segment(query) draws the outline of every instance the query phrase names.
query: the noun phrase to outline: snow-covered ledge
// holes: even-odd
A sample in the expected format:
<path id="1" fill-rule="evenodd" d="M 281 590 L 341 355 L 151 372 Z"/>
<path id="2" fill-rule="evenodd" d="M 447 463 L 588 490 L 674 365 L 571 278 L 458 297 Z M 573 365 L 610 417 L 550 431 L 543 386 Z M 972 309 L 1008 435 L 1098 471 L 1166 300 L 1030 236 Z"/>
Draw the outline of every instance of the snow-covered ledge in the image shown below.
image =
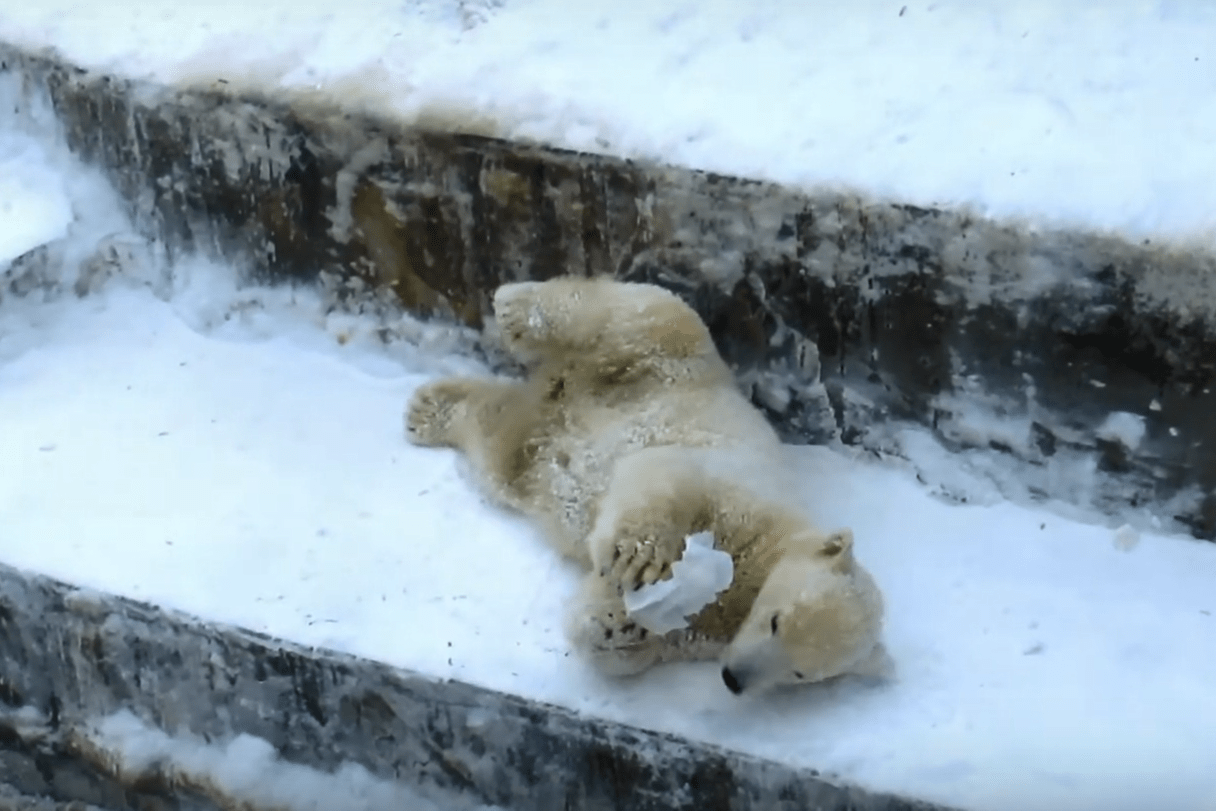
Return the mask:
<path id="1" fill-rule="evenodd" d="M 230 94 L 219 79 L 210 89 L 181 91 L 80 70 L 55 59 L 0 46 L 5 81 L 19 80 L 26 105 L 49 103 L 68 143 L 80 157 L 103 168 L 126 200 L 136 225 L 177 253 L 201 252 L 272 279 L 314 280 L 320 272 L 393 291 L 407 309 L 481 327 L 489 311 L 489 294 L 502 280 L 605 273 L 667 285 L 695 304 L 756 401 L 792 441 L 819 442 L 834 438 L 909 457 L 945 497 L 965 502 L 975 495 L 942 481 L 892 427 L 909 420 L 929 426 L 959 454 L 958 461 L 1017 501 L 1055 501 L 1136 524 L 1216 538 L 1216 339 L 1216 255 L 1206 249 L 982 219 L 967 212 L 919 208 L 837 192 L 800 194 L 775 185 L 470 136 L 408 130 L 301 95 L 266 98 Z"/>
<path id="2" fill-rule="evenodd" d="M 438 681 L 356 657 L 297 645 L 20 572 L 0 564 L 0 781 L 28 795 L 82 801 L 107 809 L 142 808 L 154 801 L 193 808 L 363 808 L 367 809 L 608 808 L 654 809 L 799 808 L 928 811 L 942 807 L 839 786 L 815 773 L 601 720 L 454 681 Z"/>

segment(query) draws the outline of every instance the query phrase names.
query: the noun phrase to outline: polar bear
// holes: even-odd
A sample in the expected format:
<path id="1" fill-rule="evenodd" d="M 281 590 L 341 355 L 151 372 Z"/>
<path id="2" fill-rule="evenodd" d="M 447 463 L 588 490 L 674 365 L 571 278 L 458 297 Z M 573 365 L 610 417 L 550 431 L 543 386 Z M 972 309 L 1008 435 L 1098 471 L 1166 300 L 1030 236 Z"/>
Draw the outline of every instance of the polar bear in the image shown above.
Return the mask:
<path id="1" fill-rule="evenodd" d="M 700 317 L 676 296 L 657 286 L 601 279 L 565 278 L 503 285 L 494 296 L 495 315 L 506 348 L 527 367 L 526 380 L 461 378 L 439 380 L 417 389 L 406 411 L 406 433 L 415 445 L 454 447 L 466 455 L 476 478 L 495 501 L 533 517 L 560 552 L 584 565 L 587 573 L 567 624 L 570 640 L 606 674 L 633 675 L 660 662 L 720 657 L 724 684 L 735 694 L 783 684 L 817 681 L 848 673 L 878 674 L 889 666 L 880 639 L 884 603 L 872 577 L 854 558 L 852 531 L 820 532 L 797 504 L 782 499 L 790 474 L 783 464 L 783 445 L 762 415 L 742 396 Z M 622 594 L 670 576 L 688 535 L 711 531 L 715 546 L 732 556 L 735 578 L 683 628 L 654 634 L 629 617 Z"/>

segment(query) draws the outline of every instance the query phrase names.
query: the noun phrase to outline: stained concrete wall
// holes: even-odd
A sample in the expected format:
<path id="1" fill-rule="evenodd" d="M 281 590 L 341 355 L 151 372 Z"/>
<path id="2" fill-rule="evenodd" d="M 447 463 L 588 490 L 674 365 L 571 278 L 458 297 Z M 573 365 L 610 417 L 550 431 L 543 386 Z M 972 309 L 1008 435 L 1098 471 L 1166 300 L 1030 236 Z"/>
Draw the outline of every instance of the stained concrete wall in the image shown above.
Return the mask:
<path id="1" fill-rule="evenodd" d="M 951 211 L 918 208 L 841 193 L 804 194 L 763 183 L 462 135 L 410 131 L 384 119 L 348 114 L 314 97 L 260 99 L 228 95 L 220 77 L 212 90 L 175 91 L 88 72 L 0 45 L 0 71 L 21 76 L 29 102 L 47 97 L 73 151 L 108 172 L 141 229 L 175 252 L 201 252 L 272 279 L 315 279 L 320 272 L 357 276 L 392 291 L 409 311 L 482 327 L 490 313 L 490 294 L 499 282 L 567 274 L 604 274 L 659 283 L 680 293 L 698 309 L 754 399 L 792 442 L 818 442 L 831 438 L 891 450 L 886 428 L 896 418 L 928 425 L 953 448 L 987 444 L 1018 459 L 1032 474 L 1061 460 L 1089 460 L 1103 473 L 1094 502 L 1113 511 L 1133 504 L 1186 525 L 1197 537 L 1216 538 L 1216 326 L 1216 254 L 1081 232 L 1034 229 Z M 1032 421 L 1029 441 L 1012 444 L 967 428 L 966 410 L 984 402 L 997 414 Z M 1146 437 L 1135 449 L 1098 436 L 1096 428 L 1114 410 L 1139 414 L 1146 421 Z M 1071 499 L 1067 475 L 1042 475 L 1031 486 L 1032 497 Z"/>

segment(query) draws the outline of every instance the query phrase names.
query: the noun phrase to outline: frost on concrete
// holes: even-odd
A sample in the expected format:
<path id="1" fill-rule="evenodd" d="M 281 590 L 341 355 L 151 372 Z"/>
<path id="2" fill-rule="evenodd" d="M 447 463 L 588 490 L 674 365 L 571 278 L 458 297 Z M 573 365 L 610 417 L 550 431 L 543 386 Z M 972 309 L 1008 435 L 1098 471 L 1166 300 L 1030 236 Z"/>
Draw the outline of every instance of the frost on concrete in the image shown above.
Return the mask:
<path id="1" fill-rule="evenodd" d="M 59 802 L 44 796 L 33 796 L 21 794 L 10 786 L 0 783 L 0 807 L 8 811 L 108 811 L 93 805 L 75 801 L 65 802 Z"/>

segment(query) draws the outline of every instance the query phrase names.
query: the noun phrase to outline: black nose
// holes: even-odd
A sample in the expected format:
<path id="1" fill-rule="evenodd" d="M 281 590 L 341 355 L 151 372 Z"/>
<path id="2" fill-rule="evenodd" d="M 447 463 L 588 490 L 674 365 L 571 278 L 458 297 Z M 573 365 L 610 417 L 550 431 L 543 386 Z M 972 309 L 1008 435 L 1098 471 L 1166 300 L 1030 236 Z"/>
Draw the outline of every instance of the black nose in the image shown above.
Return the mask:
<path id="1" fill-rule="evenodd" d="M 743 686 L 729 668 L 724 666 L 722 670 L 722 677 L 725 684 L 732 693 L 737 695 L 742 692 Z"/>

